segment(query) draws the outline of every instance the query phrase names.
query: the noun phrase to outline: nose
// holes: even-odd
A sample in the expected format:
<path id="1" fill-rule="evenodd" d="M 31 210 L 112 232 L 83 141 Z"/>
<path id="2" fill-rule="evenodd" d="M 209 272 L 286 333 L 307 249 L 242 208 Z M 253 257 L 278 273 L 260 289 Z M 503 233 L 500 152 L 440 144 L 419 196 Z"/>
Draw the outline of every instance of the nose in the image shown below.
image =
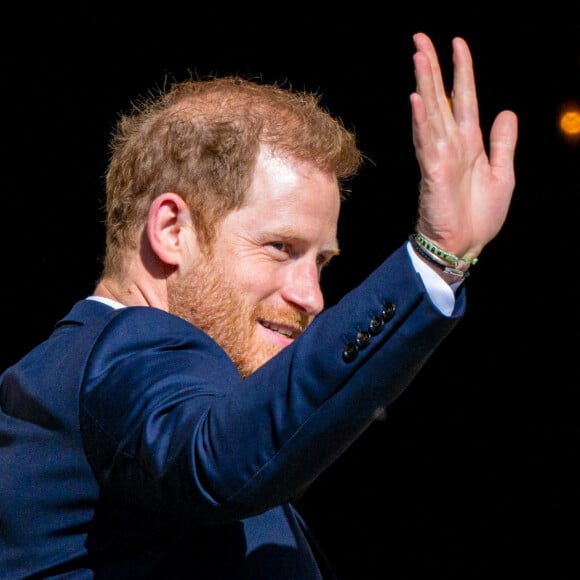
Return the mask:
<path id="1" fill-rule="evenodd" d="M 323 310 L 324 306 L 324 299 L 320 284 L 320 272 L 315 260 L 307 260 L 298 260 L 287 273 L 287 278 L 282 291 L 283 296 L 285 300 L 291 303 L 310 316 L 315 316 Z"/>

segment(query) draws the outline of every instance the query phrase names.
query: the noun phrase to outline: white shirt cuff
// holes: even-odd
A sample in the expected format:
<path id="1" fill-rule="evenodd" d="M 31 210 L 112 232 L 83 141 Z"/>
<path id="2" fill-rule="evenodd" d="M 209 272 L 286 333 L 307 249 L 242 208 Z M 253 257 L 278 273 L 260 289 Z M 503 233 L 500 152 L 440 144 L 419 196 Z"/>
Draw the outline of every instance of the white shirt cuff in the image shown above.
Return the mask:
<path id="1" fill-rule="evenodd" d="M 432 301 L 443 314 L 447 316 L 451 315 L 455 306 L 455 291 L 463 281 L 460 280 L 451 284 L 447 283 L 431 268 L 420 259 L 414 251 L 410 242 L 407 242 L 407 249 L 412 262 L 417 272 L 420 276 L 425 286 Z"/>

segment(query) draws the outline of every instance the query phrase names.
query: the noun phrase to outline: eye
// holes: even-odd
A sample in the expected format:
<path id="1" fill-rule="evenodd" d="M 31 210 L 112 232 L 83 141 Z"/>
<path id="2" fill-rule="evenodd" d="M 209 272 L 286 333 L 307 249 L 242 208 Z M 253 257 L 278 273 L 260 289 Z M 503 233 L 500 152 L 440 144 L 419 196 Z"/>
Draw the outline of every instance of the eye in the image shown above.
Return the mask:
<path id="1" fill-rule="evenodd" d="M 317 264 L 319 268 L 320 269 L 321 269 L 327 266 L 333 257 L 333 255 L 318 254 L 317 259 Z"/>
<path id="2" fill-rule="evenodd" d="M 285 252 L 286 254 L 288 251 L 288 246 L 286 243 L 279 241 L 275 241 L 277 242 L 270 242 L 269 245 L 273 248 L 281 252 Z"/>

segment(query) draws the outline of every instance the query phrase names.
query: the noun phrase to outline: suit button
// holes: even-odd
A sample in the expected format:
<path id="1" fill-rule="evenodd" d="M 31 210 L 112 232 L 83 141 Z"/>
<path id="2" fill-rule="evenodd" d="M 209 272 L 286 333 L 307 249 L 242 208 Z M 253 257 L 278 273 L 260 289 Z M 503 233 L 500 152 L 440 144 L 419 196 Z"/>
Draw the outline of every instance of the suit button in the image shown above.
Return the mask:
<path id="1" fill-rule="evenodd" d="M 383 329 L 384 325 L 384 320 L 380 317 L 376 316 L 378 317 L 373 317 L 370 322 L 369 329 L 370 334 L 373 336 L 377 335 Z"/>
<path id="2" fill-rule="evenodd" d="M 347 343 L 344 347 L 342 354 L 343 360 L 348 363 L 354 361 L 357 356 L 358 352 L 358 347 L 353 343 Z"/>
<path id="3" fill-rule="evenodd" d="M 396 310 L 396 306 L 392 303 L 388 303 L 384 305 L 382 312 L 382 317 L 385 322 L 386 322 L 392 319 L 394 315 Z"/>
<path id="4" fill-rule="evenodd" d="M 369 332 L 365 331 L 359 331 L 357 334 L 356 341 L 356 345 L 357 345 L 359 349 L 363 349 L 367 347 L 369 345 L 371 341 L 371 336 Z"/>

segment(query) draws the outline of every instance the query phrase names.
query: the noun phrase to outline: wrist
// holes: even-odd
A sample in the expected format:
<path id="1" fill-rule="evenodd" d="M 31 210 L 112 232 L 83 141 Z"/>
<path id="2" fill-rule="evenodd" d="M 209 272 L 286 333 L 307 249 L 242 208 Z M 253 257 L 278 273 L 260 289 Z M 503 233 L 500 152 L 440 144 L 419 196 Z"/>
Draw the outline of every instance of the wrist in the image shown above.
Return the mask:
<path id="1" fill-rule="evenodd" d="M 478 261 L 478 257 L 470 258 L 456 256 L 437 246 L 419 232 L 409 235 L 409 240 L 413 248 L 420 258 L 435 270 L 449 283 L 457 282 L 466 278 L 470 275 L 468 269 Z"/>

